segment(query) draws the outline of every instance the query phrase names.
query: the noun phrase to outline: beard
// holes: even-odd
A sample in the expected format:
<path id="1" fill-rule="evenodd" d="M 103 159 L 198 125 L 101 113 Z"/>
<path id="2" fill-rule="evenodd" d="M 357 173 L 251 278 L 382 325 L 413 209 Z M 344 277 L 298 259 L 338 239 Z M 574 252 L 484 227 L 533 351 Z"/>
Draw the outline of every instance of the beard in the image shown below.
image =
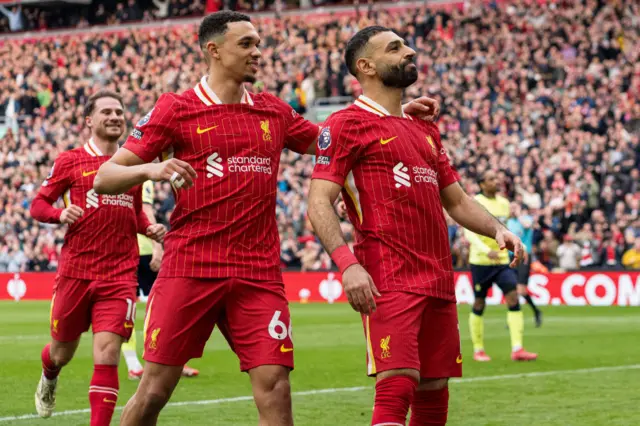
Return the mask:
<path id="1" fill-rule="evenodd" d="M 388 87 L 403 89 L 410 86 L 417 81 L 418 75 L 418 71 L 413 61 L 404 61 L 398 65 L 388 66 L 385 67 L 381 70 L 380 77 L 383 84 Z M 409 64 L 413 64 L 414 66 L 409 67 Z"/>

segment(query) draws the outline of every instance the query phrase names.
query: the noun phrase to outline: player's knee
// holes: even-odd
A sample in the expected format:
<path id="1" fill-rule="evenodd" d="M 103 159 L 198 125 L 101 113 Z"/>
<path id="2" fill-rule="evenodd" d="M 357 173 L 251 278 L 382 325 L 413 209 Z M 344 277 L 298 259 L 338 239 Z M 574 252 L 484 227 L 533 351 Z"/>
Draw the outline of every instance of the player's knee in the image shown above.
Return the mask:
<path id="1" fill-rule="evenodd" d="M 506 302 L 510 311 L 519 311 L 520 307 L 518 298 L 518 294 L 516 290 L 514 289 L 506 294 L 505 297 Z"/>
<path id="2" fill-rule="evenodd" d="M 136 394 L 136 400 L 145 415 L 150 415 L 159 413 L 166 404 L 171 396 L 171 392 L 161 387 L 150 387 L 142 391 L 139 389 Z"/>
<path id="3" fill-rule="evenodd" d="M 115 365 L 118 363 L 120 355 L 120 350 L 122 342 L 118 337 L 113 339 L 103 339 L 94 341 L 94 360 L 95 364 L 108 365 Z"/>
<path id="4" fill-rule="evenodd" d="M 283 372 L 282 373 L 269 376 L 264 375 L 257 380 L 253 381 L 254 394 L 257 400 L 260 400 L 263 405 L 271 405 L 285 403 L 291 399 L 291 388 L 289 378 L 287 373 Z"/>
<path id="5" fill-rule="evenodd" d="M 421 378 L 418 386 L 417 387 L 416 391 L 430 391 L 443 389 L 448 387 L 448 378 L 438 378 L 434 379 L 430 378 Z"/>
<path id="6" fill-rule="evenodd" d="M 485 300 L 481 298 L 476 298 L 473 304 L 472 311 L 475 315 L 482 316 L 485 308 Z"/>

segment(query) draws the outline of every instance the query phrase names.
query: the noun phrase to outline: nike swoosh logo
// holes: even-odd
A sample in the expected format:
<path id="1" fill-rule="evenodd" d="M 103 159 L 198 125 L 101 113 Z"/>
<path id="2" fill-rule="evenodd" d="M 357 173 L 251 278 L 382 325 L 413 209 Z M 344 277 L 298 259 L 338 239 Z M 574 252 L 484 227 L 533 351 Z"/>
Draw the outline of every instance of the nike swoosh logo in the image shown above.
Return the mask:
<path id="1" fill-rule="evenodd" d="M 106 397 L 105 399 L 104 397 L 103 402 L 116 404 L 116 401 L 107 399 Z"/>
<path id="2" fill-rule="evenodd" d="M 456 363 L 459 364 L 463 363 L 462 362 L 462 357 L 460 354 L 456 359 Z"/>
<path id="3" fill-rule="evenodd" d="M 95 171 L 88 171 L 90 172 L 83 171 L 82 173 L 83 177 L 86 177 L 97 173 L 97 170 L 93 170 Z"/>
<path id="4" fill-rule="evenodd" d="M 132 328 L 135 326 L 132 324 L 125 323 L 124 325 L 125 329 Z"/>
<path id="5" fill-rule="evenodd" d="M 381 137 L 380 142 L 383 146 L 384 145 L 388 143 L 397 138 L 397 136 L 393 136 L 395 137 L 392 137 L 388 139 L 382 139 Z"/>
<path id="6" fill-rule="evenodd" d="M 293 348 L 286 348 L 283 343 L 280 348 L 280 351 L 283 353 L 285 353 L 293 351 Z"/>
<path id="7" fill-rule="evenodd" d="M 218 125 L 214 126 L 202 129 L 199 126 L 196 131 L 197 133 L 198 134 L 202 134 L 214 129 L 218 127 Z"/>

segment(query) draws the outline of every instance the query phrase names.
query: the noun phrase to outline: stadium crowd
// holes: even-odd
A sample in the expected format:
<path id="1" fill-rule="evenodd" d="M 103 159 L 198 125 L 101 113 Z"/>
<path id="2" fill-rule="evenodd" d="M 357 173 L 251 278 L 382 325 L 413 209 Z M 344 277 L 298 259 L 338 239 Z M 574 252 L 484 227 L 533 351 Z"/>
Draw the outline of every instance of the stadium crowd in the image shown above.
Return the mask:
<path id="1" fill-rule="evenodd" d="M 257 22 L 262 37 L 263 69 L 252 91 L 271 91 L 302 114 L 319 99 L 334 96 L 358 96 L 359 86 L 343 65 L 342 50 L 349 37 L 361 27 L 376 24 L 395 28 L 417 52 L 420 81 L 406 91 L 406 98 L 426 95 L 440 99 L 442 107 L 439 123 L 444 142 L 469 194 L 478 191 L 477 179 L 488 167 L 499 171 L 504 195 L 512 200 L 515 218 L 530 216 L 534 222 L 533 255 L 542 267 L 572 269 L 591 266 L 640 268 L 640 4 L 631 0 L 611 2 L 591 0 L 549 3 L 517 1 L 500 6 L 468 2 L 447 12 L 423 7 L 394 12 L 361 8 L 360 16 L 300 16 Z M 99 87 L 123 93 L 129 125 L 150 111 L 161 92 L 187 90 L 197 82 L 204 70 L 197 44 L 195 25 L 149 30 L 132 29 L 119 34 L 90 33 L 34 42 L 8 41 L 0 44 L 0 117 L 4 116 L 8 129 L 0 144 L 0 272 L 55 270 L 64 229 L 37 223 L 29 217 L 29 205 L 59 153 L 85 142 L 88 132 L 83 126 L 82 104 Z M 331 261 L 314 236 L 306 215 L 306 201 L 314 159 L 285 151 L 279 168 L 277 219 L 281 235 L 283 267 L 316 270 L 331 267 Z M 461 228 L 451 221 L 449 228 L 455 267 L 464 268 L 468 261 L 468 245 Z M 156 218 L 167 224 L 174 204 L 168 183 L 156 183 Z M 353 227 L 345 220 L 342 231 L 352 240 Z"/>

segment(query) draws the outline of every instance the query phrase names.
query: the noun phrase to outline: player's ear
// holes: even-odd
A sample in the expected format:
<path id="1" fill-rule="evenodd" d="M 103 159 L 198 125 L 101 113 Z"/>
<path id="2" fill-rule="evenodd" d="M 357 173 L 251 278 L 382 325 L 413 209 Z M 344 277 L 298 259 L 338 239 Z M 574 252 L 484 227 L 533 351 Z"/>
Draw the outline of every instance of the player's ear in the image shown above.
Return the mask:
<path id="1" fill-rule="evenodd" d="M 85 123 L 88 128 L 91 128 L 93 123 L 92 122 L 92 117 L 90 116 L 85 116 Z"/>
<path id="2" fill-rule="evenodd" d="M 361 57 L 356 62 L 356 67 L 360 73 L 364 74 L 365 75 L 371 76 L 375 75 L 376 71 L 375 64 L 371 60 L 367 58 Z"/>
<path id="3" fill-rule="evenodd" d="M 220 58 L 219 49 L 219 44 L 213 41 L 210 41 L 206 43 L 204 51 L 205 51 L 205 56 L 209 55 L 208 56 L 209 60 L 211 58 L 219 59 Z"/>

